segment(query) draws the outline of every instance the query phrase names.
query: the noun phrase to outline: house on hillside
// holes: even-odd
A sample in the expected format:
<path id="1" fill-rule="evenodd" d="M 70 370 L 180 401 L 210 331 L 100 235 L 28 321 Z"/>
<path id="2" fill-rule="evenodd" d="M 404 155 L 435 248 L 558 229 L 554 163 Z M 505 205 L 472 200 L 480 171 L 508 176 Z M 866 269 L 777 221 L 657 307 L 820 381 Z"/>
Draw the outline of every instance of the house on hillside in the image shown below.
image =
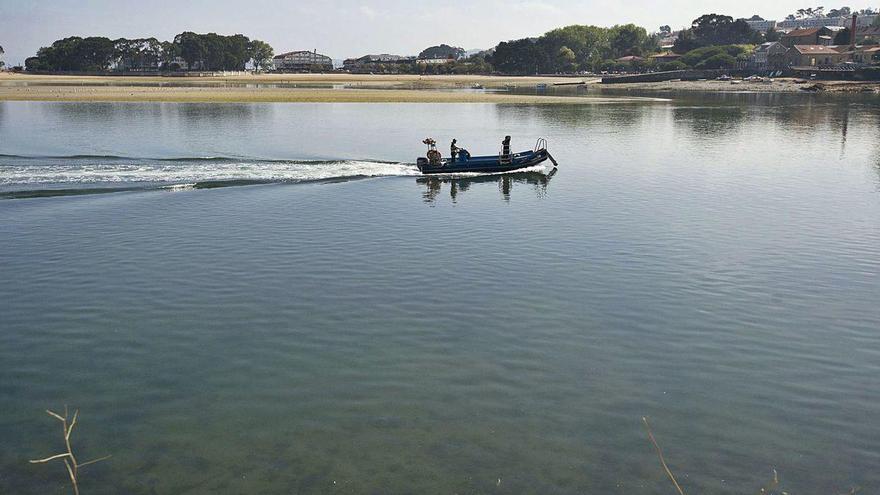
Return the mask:
<path id="1" fill-rule="evenodd" d="M 780 41 L 783 45 L 790 48 L 796 45 L 826 45 L 831 44 L 831 40 L 833 39 L 834 31 L 826 27 L 811 27 L 813 28 L 796 29 L 785 34 Z"/>
<path id="2" fill-rule="evenodd" d="M 817 28 L 832 26 L 845 26 L 850 18 L 846 17 L 811 17 L 813 18 L 791 19 L 787 19 L 777 23 L 777 29 L 786 31 L 791 30 L 797 30 Z"/>
<path id="3" fill-rule="evenodd" d="M 315 51 L 294 51 L 277 55 L 273 59 L 274 66 L 277 71 L 286 72 L 333 71 L 333 60 L 328 56 L 320 54 Z"/>
<path id="4" fill-rule="evenodd" d="M 785 55 L 788 50 L 781 42 L 767 42 L 758 46 L 752 55 L 751 63 L 758 69 L 777 69 L 785 67 L 786 63 L 785 59 Z"/>
<path id="5" fill-rule="evenodd" d="M 797 67 L 837 65 L 851 60 L 851 54 L 845 50 L 849 47 L 837 47 L 813 44 L 815 45 L 795 45 L 786 52 L 784 58 L 786 65 Z"/>
<path id="6" fill-rule="evenodd" d="M 866 26 L 857 28 L 856 35 L 856 43 L 863 43 L 869 40 L 880 42 L 880 26 Z"/>
<path id="7" fill-rule="evenodd" d="M 876 64 L 880 63 L 880 45 L 867 45 L 863 46 L 857 46 L 854 51 L 851 52 L 851 60 L 856 63 L 861 64 Z"/>
<path id="8" fill-rule="evenodd" d="M 644 62 L 645 58 L 639 56 L 629 55 L 628 56 L 624 56 L 616 59 L 615 61 L 619 63 L 633 63 Z"/>
<path id="9" fill-rule="evenodd" d="M 771 29 L 776 29 L 777 21 L 773 20 L 766 20 L 759 18 L 745 19 L 741 19 L 753 30 L 762 33 L 762 34 L 767 32 Z"/>
<path id="10" fill-rule="evenodd" d="M 680 59 L 681 55 L 670 52 L 664 52 L 662 53 L 654 54 L 647 57 L 656 63 L 663 63 L 672 62 Z"/>
<path id="11" fill-rule="evenodd" d="M 417 63 L 421 65 L 441 65 L 455 62 L 457 60 L 451 56 L 449 57 L 425 58 L 421 58 L 417 59 Z"/>

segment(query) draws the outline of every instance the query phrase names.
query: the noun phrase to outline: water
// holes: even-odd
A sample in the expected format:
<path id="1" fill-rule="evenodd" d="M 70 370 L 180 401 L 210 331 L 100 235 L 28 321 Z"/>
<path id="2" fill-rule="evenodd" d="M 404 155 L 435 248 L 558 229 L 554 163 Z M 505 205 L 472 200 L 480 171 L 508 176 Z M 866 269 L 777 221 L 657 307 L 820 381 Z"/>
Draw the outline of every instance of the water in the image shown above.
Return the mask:
<path id="1" fill-rule="evenodd" d="M 82 493 L 671 493 L 640 421 L 648 415 L 668 462 L 688 493 L 725 494 L 755 493 L 778 471 L 782 488 L 790 493 L 843 493 L 858 485 L 864 494 L 880 491 L 880 167 L 880 106 L 875 98 L 827 99 L 813 95 L 734 95 L 713 98 L 675 95 L 667 102 L 556 106 L 329 104 L 200 105 L 0 102 L 0 195 L 51 196 L 0 200 L 0 493 L 66 493 L 64 466 L 26 463 L 60 450 L 59 426 L 42 411 L 70 405 L 82 409 L 72 443 L 81 460 L 113 454 L 80 473 Z M 475 153 L 494 152 L 505 134 L 522 150 L 544 135 L 561 167 L 504 176 L 420 178 L 412 165 L 425 136 L 458 141 Z"/>

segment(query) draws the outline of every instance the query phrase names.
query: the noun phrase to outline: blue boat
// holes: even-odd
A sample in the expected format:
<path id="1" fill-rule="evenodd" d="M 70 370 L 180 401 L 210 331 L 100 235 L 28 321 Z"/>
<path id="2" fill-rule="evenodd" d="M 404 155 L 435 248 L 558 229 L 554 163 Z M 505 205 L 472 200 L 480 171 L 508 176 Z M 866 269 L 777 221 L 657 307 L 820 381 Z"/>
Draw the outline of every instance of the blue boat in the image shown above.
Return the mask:
<path id="1" fill-rule="evenodd" d="M 418 157 L 417 162 L 418 169 L 424 174 L 488 173 L 497 173 L 508 172 L 536 166 L 549 159 L 555 166 L 559 166 L 547 149 L 546 139 L 538 139 L 533 150 L 514 153 L 483 156 L 471 156 L 467 150 L 460 149 L 454 161 L 447 158 L 442 158 L 433 139 L 429 138 L 422 141 L 429 146 L 427 157 Z"/>

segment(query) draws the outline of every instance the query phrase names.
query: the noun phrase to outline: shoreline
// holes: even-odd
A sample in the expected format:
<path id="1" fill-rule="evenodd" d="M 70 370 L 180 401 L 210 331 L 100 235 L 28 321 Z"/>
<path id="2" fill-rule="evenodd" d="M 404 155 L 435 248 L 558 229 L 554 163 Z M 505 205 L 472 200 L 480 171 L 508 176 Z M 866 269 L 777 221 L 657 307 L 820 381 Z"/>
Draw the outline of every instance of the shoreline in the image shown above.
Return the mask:
<path id="1" fill-rule="evenodd" d="M 615 90 L 679 91 L 688 92 L 731 93 L 841 93 L 880 92 L 880 81 L 842 81 L 820 80 L 807 80 L 796 78 L 776 78 L 771 83 L 742 81 L 738 79 L 735 84 L 729 81 L 709 80 L 684 81 L 678 80 L 655 82 L 615 83 L 610 84 L 594 83 L 604 89 Z"/>
<path id="2" fill-rule="evenodd" d="M 498 76 L 464 75 L 425 76 L 411 75 L 311 74 L 279 74 L 196 77 L 32 75 L 0 72 L 0 101 L 123 102 L 230 103 L 485 103 L 512 104 L 591 104 L 666 101 L 664 93 L 701 93 L 798 94 L 814 92 L 826 94 L 835 93 L 880 93 L 880 82 L 830 81 L 809 81 L 791 78 L 778 78 L 771 83 L 706 80 L 603 84 L 597 79 L 557 76 Z M 560 88 L 577 86 L 581 81 L 587 90 L 586 94 L 556 94 Z M 626 95 L 640 91 L 660 93 L 653 95 Z M 547 85 L 547 94 L 537 90 L 537 85 Z"/>

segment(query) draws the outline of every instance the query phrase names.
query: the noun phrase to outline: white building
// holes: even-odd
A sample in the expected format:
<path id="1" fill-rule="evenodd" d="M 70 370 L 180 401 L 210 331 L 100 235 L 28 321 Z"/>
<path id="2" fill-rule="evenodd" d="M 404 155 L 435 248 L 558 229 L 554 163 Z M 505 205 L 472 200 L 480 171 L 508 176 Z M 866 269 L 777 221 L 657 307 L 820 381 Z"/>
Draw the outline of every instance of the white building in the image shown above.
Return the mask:
<path id="1" fill-rule="evenodd" d="M 777 21 L 773 20 L 755 20 L 743 19 L 749 26 L 753 30 L 761 33 L 765 33 L 771 29 L 776 29 Z"/>
<path id="2" fill-rule="evenodd" d="M 798 19 L 789 19 L 776 23 L 776 29 L 787 31 L 795 29 L 800 29 L 822 27 L 850 27 L 852 22 L 852 15 L 839 17 L 818 17 Z M 857 27 L 864 27 L 872 25 L 874 21 L 878 16 L 876 13 L 869 15 L 859 15 L 857 18 Z"/>
<path id="3" fill-rule="evenodd" d="M 273 61 L 275 69 L 281 71 L 308 71 L 316 69 L 330 71 L 333 69 L 333 62 L 331 58 L 322 54 L 318 54 L 316 51 L 296 51 L 280 54 L 274 57 Z"/>

